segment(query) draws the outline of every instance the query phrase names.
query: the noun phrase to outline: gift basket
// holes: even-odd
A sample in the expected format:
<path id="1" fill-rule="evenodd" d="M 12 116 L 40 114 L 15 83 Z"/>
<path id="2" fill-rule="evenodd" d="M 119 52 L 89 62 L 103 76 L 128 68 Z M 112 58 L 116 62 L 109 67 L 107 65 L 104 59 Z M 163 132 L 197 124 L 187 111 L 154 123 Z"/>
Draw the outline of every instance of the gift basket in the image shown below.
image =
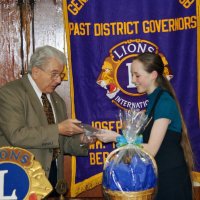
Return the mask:
<path id="1" fill-rule="evenodd" d="M 103 176 L 103 183 L 102 183 L 104 194 L 107 199 L 114 200 L 152 200 L 154 196 L 156 191 L 157 181 L 157 168 L 156 163 L 154 159 L 149 153 L 142 149 L 142 136 L 139 134 L 147 121 L 147 117 L 144 112 L 139 111 L 135 110 L 123 111 L 125 112 L 120 111 L 119 117 L 122 122 L 123 126 L 122 131 L 123 135 L 117 138 L 117 148 L 109 154 L 106 160 L 104 165 Z"/>

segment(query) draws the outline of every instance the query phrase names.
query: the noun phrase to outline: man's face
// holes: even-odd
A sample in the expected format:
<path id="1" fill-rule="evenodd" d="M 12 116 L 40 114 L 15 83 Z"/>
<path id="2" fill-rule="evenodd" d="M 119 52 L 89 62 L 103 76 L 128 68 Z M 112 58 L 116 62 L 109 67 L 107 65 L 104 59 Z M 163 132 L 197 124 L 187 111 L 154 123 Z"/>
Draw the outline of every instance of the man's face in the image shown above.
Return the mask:
<path id="1" fill-rule="evenodd" d="M 60 84 L 62 80 L 62 75 L 63 67 L 64 67 L 57 59 L 53 58 L 50 58 L 45 64 L 44 68 L 42 69 L 35 67 L 32 68 L 32 77 L 34 81 L 35 81 L 38 87 L 42 92 L 43 93 L 52 93 L 59 84 L 60 86 Z"/>

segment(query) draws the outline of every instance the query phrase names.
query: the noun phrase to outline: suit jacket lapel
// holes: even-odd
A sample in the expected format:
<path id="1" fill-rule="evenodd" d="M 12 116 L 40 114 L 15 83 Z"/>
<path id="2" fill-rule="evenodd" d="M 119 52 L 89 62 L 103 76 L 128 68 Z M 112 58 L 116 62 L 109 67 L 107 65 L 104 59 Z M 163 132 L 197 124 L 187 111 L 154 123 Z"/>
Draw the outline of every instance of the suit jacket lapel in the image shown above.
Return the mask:
<path id="1" fill-rule="evenodd" d="M 26 75 L 21 79 L 22 81 L 22 83 L 29 97 L 29 99 L 33 108 L 35 111 L 35 112 L 42 123 L 43 124 L 48 124 L 45 113 L 43 112 L 43 108 L 39 99 L 38 98 L 38 97 L 33 88 L 29 80 L 28 81 L 28 76 Z"/>
<path id="2" fill-rule="evenodd" d="M 62 118 L 61 117 L 61 113 L 62 111 L 60 109 L 59 103 L 55 94 L 54 95 L 54 91 L 50 96 L 51 96 L 51 99 L 54 109 L 57 121 L 58 122 L 62 121 L 64 119 Z"/>

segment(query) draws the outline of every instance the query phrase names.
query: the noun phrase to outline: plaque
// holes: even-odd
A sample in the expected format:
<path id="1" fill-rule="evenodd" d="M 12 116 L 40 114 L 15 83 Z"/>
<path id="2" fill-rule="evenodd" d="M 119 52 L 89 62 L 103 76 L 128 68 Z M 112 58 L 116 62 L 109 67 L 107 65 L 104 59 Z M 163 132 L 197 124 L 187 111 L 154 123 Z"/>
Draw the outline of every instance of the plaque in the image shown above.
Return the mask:
<path id="1" fill-rule="evenodd" d="M 34 155 L 30 152 L 24 149 L 16 147 L 1 147 L 0 150 L 0 200 L 22 200 L 20 199 L 28 200 L 38 200 L 42 199 L 48 195 L 52 191 L 52 187 L 45 175 L 45 173 L 40 163 L 34 159 Z"/>

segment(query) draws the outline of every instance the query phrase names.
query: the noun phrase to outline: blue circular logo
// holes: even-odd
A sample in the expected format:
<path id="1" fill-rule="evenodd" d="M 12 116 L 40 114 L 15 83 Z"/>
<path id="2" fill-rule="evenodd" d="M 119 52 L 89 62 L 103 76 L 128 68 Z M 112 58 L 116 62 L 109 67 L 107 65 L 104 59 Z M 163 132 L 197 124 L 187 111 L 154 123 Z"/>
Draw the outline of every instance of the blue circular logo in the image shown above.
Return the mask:
<path id="1" fill-rule="evenodd" d="M 1 190 L 3 187 L 3 191 L 0 192 L 0 196 L 5 197 L 7 198 L 12 196 L 12 195 L 17 197 L 17 199 L 24 199 L 26 196 L 28 192 L 29 188 L 29 180 L 28 176 L 23 168 L 22 169 L 19 165 L 12 163 L 0 163 L 0 178 L 1 178 L 0 182 L 3 183 L 0 187 Z"/>

